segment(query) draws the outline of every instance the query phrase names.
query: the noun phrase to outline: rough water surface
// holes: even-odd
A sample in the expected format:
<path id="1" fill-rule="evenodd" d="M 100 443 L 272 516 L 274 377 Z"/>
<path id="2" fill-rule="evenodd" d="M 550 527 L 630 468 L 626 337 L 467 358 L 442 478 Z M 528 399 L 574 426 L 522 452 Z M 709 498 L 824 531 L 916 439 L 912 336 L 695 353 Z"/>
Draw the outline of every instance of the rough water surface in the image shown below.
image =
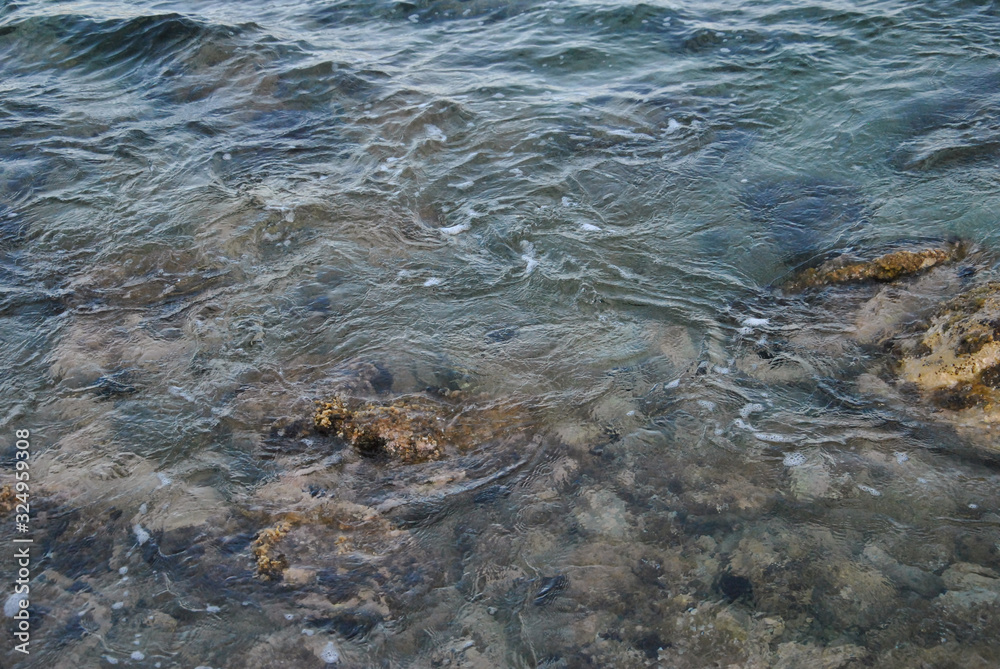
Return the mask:
<path id="1" fill-rule="evenodd" d="M 0 428 L 0 666 L 27 669 L 119 666 L 240 668 L 361 667 L 995 667 L 1000 665 L 1000 479 L 994 428 L 953 419 L 962 406 L 925 404 L 893 365 L 941 305 L 1000 276 L 1000 13 L 989 1 L 700 3 L 495 0 L 0 2 Z M 808 281 L 809 291 L 784 290 L 805 269 L 921 253 L 958 242 L 967 256 L 867 282 Z M 30 656 L 16 651 L 15 538 L 30 536 Z M 16 430 L 31 431 L 29 533 L 15 528 Z M 337 414 L 320 430 L 316 402 Z M 978 323 L 990 342 L 1000 326 Z"/>

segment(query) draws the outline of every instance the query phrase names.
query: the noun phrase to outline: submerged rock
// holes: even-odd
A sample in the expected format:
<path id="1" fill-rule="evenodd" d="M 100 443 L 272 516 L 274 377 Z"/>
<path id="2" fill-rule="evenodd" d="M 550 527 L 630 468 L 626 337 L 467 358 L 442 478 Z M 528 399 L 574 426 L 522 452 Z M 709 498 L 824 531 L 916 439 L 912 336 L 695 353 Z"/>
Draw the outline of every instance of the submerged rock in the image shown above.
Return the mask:
<path id="1" fill-rule="evenodd" d="M 810 255 L 847 231 L 866 227 L 870 216 L 870 206 L 858 195 L 858 189 L 850 185 L 831 183 L 809 178 L 790 178 L 749 185 L 740 196 L 740 200 L 747 209 L 753 221 L 761 225 L 773 242 L 790 258 Z"/>
<path id="2" fill-rule="evenodd" d="M 16 497 L 12 484 L 5 484 L 0 489 L 0 515 L 5 515 L 14 510 L 16 503 Z"/>
<path id="3" fill-rule="evenodd" d="M 291 523 L 287 521 L 281 521 L 274 526 L 261 531 L 253 542 L 251 551 L 256 561 L 258 576 L 265 580 L 269 580 L 282 574 L 288 567 L 288 562 L 283 554 L 276 552 L 276 546 L 287 534 L 291 528 Z"/>

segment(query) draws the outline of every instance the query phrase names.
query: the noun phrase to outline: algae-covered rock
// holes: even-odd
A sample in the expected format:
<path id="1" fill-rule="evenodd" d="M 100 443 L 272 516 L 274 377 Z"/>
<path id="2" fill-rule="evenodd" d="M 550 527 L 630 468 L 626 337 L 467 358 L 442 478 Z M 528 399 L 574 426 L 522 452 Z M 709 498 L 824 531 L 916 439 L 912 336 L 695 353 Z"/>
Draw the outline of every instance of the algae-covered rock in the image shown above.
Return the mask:
<path id="1" fill-rule="evenodd" d="M 443 458 L 450 447 L 462 453 L 519 428 L 524 424 L 524 415 L 514 406 L 463 398 L 456 392 L 440 399 L 422 395 L 405 396 L 389 402 L 370 402 L 354 401 L 340 397 L 318 403 L 313 419 L 317 430 L 324 433 L 332 433 L 346 441 L 363 455 L 387 457 L 392 460 L 408 463 L 426 462 Z"/>
<path id="2" fill-rule="evenodd" d="M 361 452 L 367 454 L 383 453 L 394 459 L 410 462 L 417 462 L 441 458 L 442 453 L 440 443 L 444 436 L 439 426 L 440 416 L 422 407 L 399 403 L 386 405 L 370 403 L 352 409 L 339 397 L 318 405 L 314 418 L 317 430 L 335 433 Z"/>
<path id="3" fill-rule="evenodd" d="M 873 260 L 852 262 L 843 257 L 832 260 L 816 268 L 806 269 L 785 286 L 786 290 L 795 291 L 822 286 L 868 282 L 889 282 L 917 274 L 939 265 L 959 259 L 964 255 L 965 249 L 961 244 L 954 244 L 943 248 L 935 248 L 916 251 L 898 251 L 880 256 Z"/>
<path id="4" fill-rule="evenodd" d="M 276 546 L 292 527 L 288 521 L 281 521 L 274 526 L 261 531 L 253 542 L 251 549 L 256 562 L 258 575 L 265 580 L 275 578 L 288 568 L 288 562 L 284 555 L 276 552 Z"/>
<path id="5" fill-rule="evenodd" d="M 1000 282 L 992 282 L 970 290 L 944 305 L 932 319 L 915 346 L 903 352 L 899 367 L 899 376 L 902 381 L 913 384 L 935 404 L 945 410 L 963 413 L 963 422 L 994 423 L 1000 421 Z"/>

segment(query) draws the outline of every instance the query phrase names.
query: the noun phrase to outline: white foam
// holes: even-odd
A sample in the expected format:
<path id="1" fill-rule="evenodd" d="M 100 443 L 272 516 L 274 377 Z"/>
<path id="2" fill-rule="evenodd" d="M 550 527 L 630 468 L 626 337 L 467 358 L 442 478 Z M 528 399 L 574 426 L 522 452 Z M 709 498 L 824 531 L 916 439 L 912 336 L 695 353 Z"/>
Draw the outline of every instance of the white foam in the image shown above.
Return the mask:
<path id="1" fill-rule="evenodd" d="M 457 235 L 470 229 L 470 224 L 466 222 L 447 227 L 440 228 L 441 232 L 446 235 Z"/>
<path id="2" fill-rule="evenodd" d="M 538 261 L 535 257 L 534 245 L 527 241 L 521 241 L 521 247 L 524 252 L 521 256 L 521 259 L 525 261 L 526 265 L 525 271 L 525 275 L 530 275 L 538 265 Z"/>
<path id="3" fill-rule="evenodd" d="M 734 426 L 740 429 L 748 430 L 752 431 L 753 427 L 741 418 L 738 418 L 733 421 Z"/>
<path id="4" fill-rule="evenodd" d="M 168 476 L 162 472 L 158 472 L 157 475 L 158 479 L 160 480 L 161 486 L 166 486 L 172 483 L 172 479 Z"/>
<path id="5" fill-rule="evenodd" d="M 471 180 L 465 180 L 467 181 L 448 183 L 447 185 L 452 188 L 456 188 L 460 190 L 466 190 L 474 186 L 475 182 Z"/>
<path id="6" fill-rule="evenodd" d="M 223 161 L 227 161 L 231 160 L 232 157 L 230 153 L 224 153 L 222 157 Z"/>
<path id="7" fill-rule="evenodd" d="M 899 464 L 903 464 L 909 460 L 909 456 L 903 452 L 896 452 L 895 455 L 896 459 Z"/>
<path id="8" fill-rule="evenodd" d="M 133 651 L 130 656 L 132 660 L 140 661 L 145 659 L 145 654 L 140 651 Z"/>
<path id="9" fill-rule="evenodd" d="M 135 534 L 137 542 L 142 545 L 150 539 L 151 534 L 138 523 L 134 525 L 133 530 Z"/>
<path id="10" fill-rule="evenodd" d="M 772 443 L 784 443 L 793 441 L 794 440 L 791 436 L 775 433 L 755 432 L 754 437 L 759 440 Z"/>
<path id="11" fill-rule="evenodd" d="M 195 400 L 193 396 L 182 388 L 178 386 L 168 386 L 168 392 L 173 395 L 184 399 L 188 401 L 193 403 Z"/>
<path id="12" fill-rule="evenodd" d="M 573 205 L 573 201 L 568 197 L 564 196 L 561 200 L 561 203 L 563 207 L 570 207 Z"/>
<path id="13" fill-rule="evenodd" d="M 340 653 L 333 641 L 329 641 L 320 653 L 320 659 L 327 664 L 331 664 L 339 662 L 340 658 Z"/>
<path id="14" fill-rule="evenodd" d="M 424 129 L 429 139 L 442 142 L 446 142 L 447 137 L 440 128 L 432 124 L 427 124 Z"/>
<path id="15" fill-rule="evenodd" d="M 443 280 L 437 277 L 429 277 L 423 284 L 424 287 L 431 287 L 439 285 L 443 283 Z"/>
<path id="16" fill-rule="evenodd" d="M 751 414 L 756 413 L 762 412 L 766 409 L 762 404 L 758 403 L 748 403 L 741 408 L 739 413 L 742 418 L 747 419 Z"/>
<path id="17" fill-rule="evenodd" d="M 874 497 L 879 497 L 882 493 L 876 489 L 869 486 L 858 484 L 858 489 L 864 492 L 866 492 Z"/>
<path id="18" fill-rule="evenodd" d="M 682 127 L 680 123 L 676 120 L 670 117 L 667 127 L 666 132 L 668 133 L 672 133 L 678 130 Z"/>
<path id="19" fill-rule="evenodd" d="M 711 412 L 715 410 L 717 406 L 715 402 L 708 400 L 701 399 L 703 400 L 697 400 L 697 404 L 708 411 Z"/>
<path id="20" fill-rule="evenodd" d="M 746 327 L 761 327 L 765 326 L 769 324 L 769 319 L 763 318 L 759 318 L 749 317 L 744 319 L 741 324 Z"/>
<path id="21" fill-rule="evenodd" d="M 586 232 L 600 232 L 601 228 L 595 225 L 588 223 L 580 223 L 580 229 Z"/>
<path id="22" fill-rule="evenodd" d="M 663 388 L 666 390 L 671 389 L 677 388 L 680 384 L 680 380 L 679 378 L 664 384 Z"/>
<path id="23" fill-rule="evenodd" d="M 804 454 L 797 452 L 786 453 L 783 459 L 784 466 L 791 467 L 799 466 L 806 463 L 807 458 Z"/>
<path id="24" fill-rule="evenodd" d="M 206 613 L 217 613 L 221 611 L 221 609 L 219 606 L 211 605 L 207 605 L 205 609 Z"/>

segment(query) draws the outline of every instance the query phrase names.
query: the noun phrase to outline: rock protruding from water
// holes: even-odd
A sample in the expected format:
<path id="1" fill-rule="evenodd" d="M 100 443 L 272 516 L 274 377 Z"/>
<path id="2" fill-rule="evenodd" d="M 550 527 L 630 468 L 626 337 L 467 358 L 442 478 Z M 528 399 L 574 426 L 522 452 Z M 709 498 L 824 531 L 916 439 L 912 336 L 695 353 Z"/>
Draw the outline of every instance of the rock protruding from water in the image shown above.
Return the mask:
<path id="1" fill-rule="evenodd" d="M 517 407 L 461 398 L 457 401 L 452 397 L 438 399 L 423 395 L 410 395 L 388 402 L 354 401 L 340 397 L 318 403 L 313 419 L 318 432 L 334 434 L 343 439 L 362 455 L 406 463 L 426 462 L 443 458 L 449 447 L 464 452 L 497 438 L 524 424 L 525 416 Z"/>
<path id="2" fill-rule="evenodd" d="M 385 455 L 393 459 L 408 462 L 418 462 L 438 459 L 443 455 L 440 445 L 445 436 L 439 426 L 440 416 L 426 407 L 416 407 L 412 403 L 398 402 L 390 404 L 366 403 L 351 409 L 342 398 L 334 398 L 318 405 L 314 417 L 315 426 L 319 431 L 335 433 L 364 455 Z"/>
<path id="3" fill-rule="evenodd" d="M 954 411 L 967 411 L 969 416 L 987 423 L 1000 422 L 1000 282 L 992 282 L 973 289 L 945 304 L 931 320 L 929 325 L 916 345 L 904 352 L 900 364 L 900 376 L 903 381 L 915 384 L 939 407 Z"/>
<path id="4" fill-rule="evenodd" d="M 796 291 L 831 285 L 870 282 L 886 283 L 921 273 L 933 267 L 959 259 L 965 254 L 962 244 L 954 244 L 943 248 L 935 248 L 916 251 L 899 251 L 883 255 L 870 261 L 850 262 L 841 257 L 830 261 L 818 267 L 805 270 L 785 286 L 785 290 Z"/>

